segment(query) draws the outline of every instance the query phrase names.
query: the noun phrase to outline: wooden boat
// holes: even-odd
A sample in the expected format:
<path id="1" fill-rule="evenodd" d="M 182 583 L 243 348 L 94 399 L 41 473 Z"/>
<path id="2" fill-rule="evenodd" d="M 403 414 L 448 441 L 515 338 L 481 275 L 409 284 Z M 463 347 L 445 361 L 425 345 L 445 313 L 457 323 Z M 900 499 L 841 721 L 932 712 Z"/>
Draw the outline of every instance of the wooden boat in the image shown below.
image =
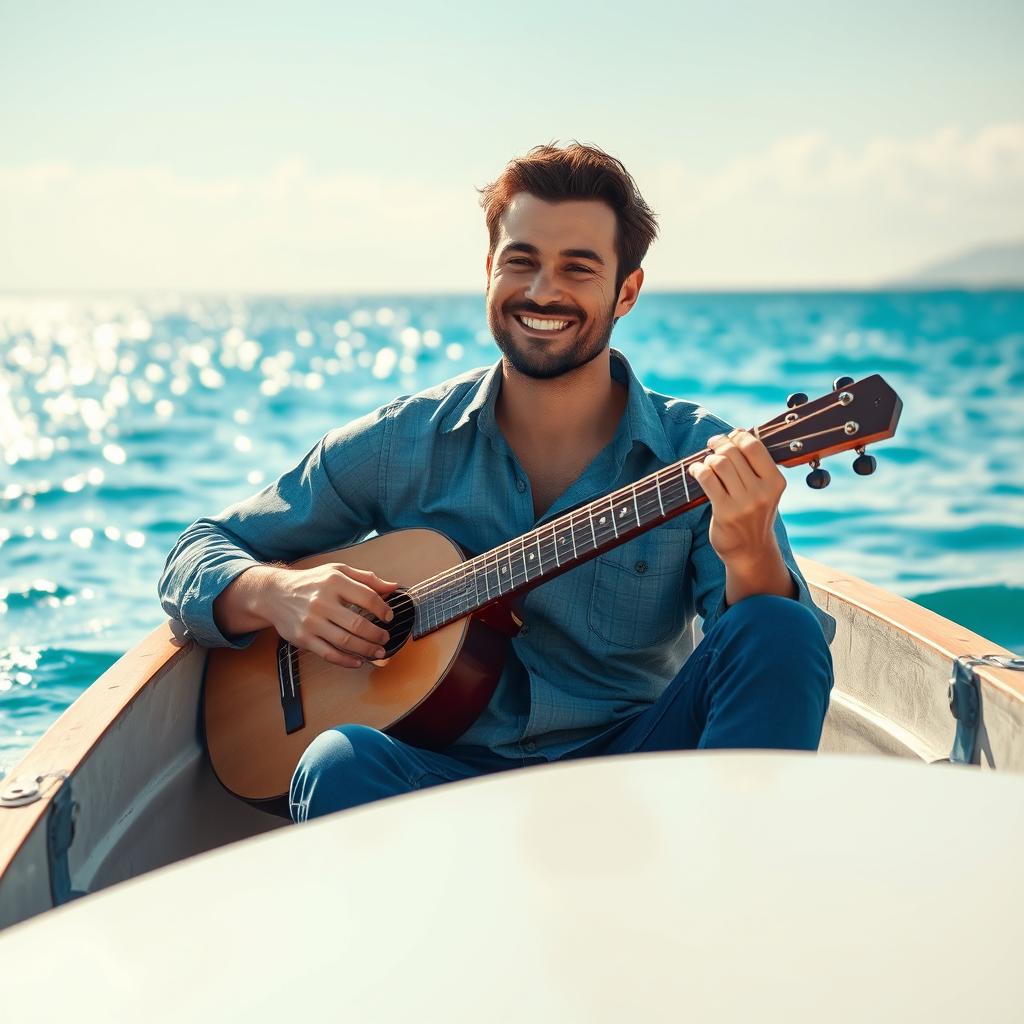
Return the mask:
<path id="1" fill-rule="evenodd" d="M 852 823 L 869 830 L 910 810 L 901 800 L 936 809 L 933 832 L 907 842 L 934 841 L 946 850 L 909 848 L 901 864 L 875 865 L 881 889 L 935 874 L 936 858 L 948 867 L 964 843 L 943 840 L 977 827 L 988 793 L 998 794 L 999 838 L 980 836 L 977 866 L 966 870 L 970 892 L 955 887 L 939 901 L 944 910 L 988 899 L 984 874 L 993 843 L 1024 843 L 1024 778 L 1011 774 L 1024 770 L 1024 665 L 1003 648 L 945 618 L 861 580 L 807 559 L 800 560 L 816 601 L 838 621 L 833 649 L 836 681 L 819 755 L 692 753 L 603 759 L 508 773 L 361 808 L 298 828 L 230 796 L 214 779 L 199 739 L 200 682 L 206 651 L 176 638 L 169 623 L 155 630 L 99 678 L 59 719 L 0 787 L 0 927 L 25 923 L 0 935 L 0 956 L 7 971 L 55 949 L 58 935 L 104 934 L 118 948 L 137 940 L 117 936 L 133 906 L 144 916 L 167 914 L 183 899 L 215 901 L 218 910 L 200 925 L 220 935 L 219 915 L 253 916 L 243 906 L 265 897 L 272 906 L 262 944 L 294 914 L 297 930 L 311 925 L 309 887 L 327 850 L 349 850 L 350 870 L 363 872 L 355 888 L 375 885 L 373 858 L 403 841 L 407 822 L 431 822 L 443 850 L 471 848 L 480 820 L 482 787 L 494 787 L 487 822 L 506 799 L 510 809 L 551 817 L 558 791 L 575 800 L 582 833 L 619 813 L 628 819 L 618 831 L 636 845 L 616 848 L 620 872 L 596 867 L 593 883 L 636 931 L 626 890 L 635 883 L 631 855 L 644 861 L 642 874 L 666 868 L 668 857 L 712 856 L 687 830 L 656 840 L 650 818 L 633 822 L 638 804 L 652 808 L 690 784 L 692 794 L 730 779 L 715 833 L 723 844 L 751 808 L 734 794 L 757 791 L 789 821 L 801 799 L 806 822 L 829 820 L 835 842 L 848 842 Z M 1005 868 L 992 917 L 969 918 L 986 933 L 985 950 L 1016 948 L 1005 927 L 1022 938 L 1024 891 L 1016 868 Z M 491 946 L 476 933 L 447 932 L 435 918 L 452 955 L 474 964 Z M 949 687 L 954 659 L 986 655 L 1007 660 L 976 663 L 957 689 L 960 721 L 950 712 Z M 965 768 L 923 767 L 908 774 L 906 762 L 933 763 L 948 758 L 1012 773 L 997 783 Z M 409 870 L 422 880 L 435 858 L 421 845 L 405 849 Z M 239 840 L 246 842 L 123 886 L 109 887 Z M 529 864 L 505 867 L 528 889 Z M 723 897 L 727 883 L 709 877 L 704 882 Z M 845 851 L 864 870 L 865 848 Z M 348 883 L 337 876 L 327 888 L 337 896 Z M 970 693 L 979 697 L 975 724 L 969 716 Z M 939 821 L 946 799 L 955 810 L 951 820 Z M 237 872 L 231 899 L 220 891 Z M 567 860 L 559 869 L 567 879 L 575 871 Z M 71 905 L 29 921 L 63 901 Z M 843 810 L 829 809 L 832 790 Z M 185 928 L 181 908 L 170 917 Z M 619 770 L 626 783 L 609 784 Z"/>

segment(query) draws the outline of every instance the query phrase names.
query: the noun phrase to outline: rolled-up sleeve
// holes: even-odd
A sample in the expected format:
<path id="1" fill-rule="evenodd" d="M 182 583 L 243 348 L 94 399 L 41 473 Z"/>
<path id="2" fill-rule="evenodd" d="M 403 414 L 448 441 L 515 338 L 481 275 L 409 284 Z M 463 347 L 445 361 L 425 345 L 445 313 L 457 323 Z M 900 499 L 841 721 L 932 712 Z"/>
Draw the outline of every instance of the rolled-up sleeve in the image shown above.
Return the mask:
<path id="1" fill-rule="evenodd" d="M 168 556 L 157 590 L 165 613 L 182 624 L 187 634 L 203 646 L 243 648 L 251 643 L 256 633 L 225 637 L 214 620 L 213 607 L 216 598 L 236 578 L 253 565 L 289 561 L 356 542 L 378 527 L 383 516 L 380 500 L 387 461 L 391 403 L 323 436 L 295 467 L 255 495 L 229 506 L 215 516 L 198 519 L 181 534 Z"/>

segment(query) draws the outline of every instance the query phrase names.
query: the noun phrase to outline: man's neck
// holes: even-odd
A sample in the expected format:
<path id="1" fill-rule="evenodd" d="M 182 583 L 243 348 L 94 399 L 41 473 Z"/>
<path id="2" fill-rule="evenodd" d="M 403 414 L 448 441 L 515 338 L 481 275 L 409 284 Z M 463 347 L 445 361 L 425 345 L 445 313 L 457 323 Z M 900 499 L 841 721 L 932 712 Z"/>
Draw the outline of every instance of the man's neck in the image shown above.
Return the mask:
<path id="1" fill-rule="evenodd" d="M 606 347 L 596 358 L 574 371 L 556 378 L 539 380 L 521 374 L 503 359 L 502 364 L 502 386 L 497 398 L 495 414 L 499 425 L 512 447 L 545 454 L 554 461 L 571 460 L 574 454 L 606 445 L 614 435 L 626 405 L 627 389 L 610 375 L 610 349 Z"/>

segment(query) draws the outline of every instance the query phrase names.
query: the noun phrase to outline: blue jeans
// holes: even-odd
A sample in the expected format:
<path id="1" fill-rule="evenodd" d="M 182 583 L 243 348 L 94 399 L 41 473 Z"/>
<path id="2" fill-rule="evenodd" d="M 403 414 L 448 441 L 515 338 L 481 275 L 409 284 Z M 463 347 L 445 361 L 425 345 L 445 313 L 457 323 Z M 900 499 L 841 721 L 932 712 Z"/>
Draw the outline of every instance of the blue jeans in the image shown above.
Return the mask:
<path id="1" fill-rule="evenodd" d="M 817 749 L 833 679 L 831 655 L 815 615 L 792 599 L 764 595 L 749 598 L 728 609 L 704 638 L 657 701 L 568 754 L 564 759 L 646 751 L 725 748 Z M 304 752 L 292 780 L 289 802 L 295 822 L 425 787 L 546 761 L 539 757 L 513 761 L 486 751 L 458 758 L 417 748 L 364 725 L 341 725 L 318 736 Z"/>

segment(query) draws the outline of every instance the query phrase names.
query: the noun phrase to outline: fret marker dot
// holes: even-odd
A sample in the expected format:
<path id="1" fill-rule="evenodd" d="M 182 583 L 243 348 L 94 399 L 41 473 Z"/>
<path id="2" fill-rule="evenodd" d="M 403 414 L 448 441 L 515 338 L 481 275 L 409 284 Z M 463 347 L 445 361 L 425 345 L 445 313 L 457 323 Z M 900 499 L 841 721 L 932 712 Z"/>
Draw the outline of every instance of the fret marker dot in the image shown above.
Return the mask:
<path id="1" fill-rule="evenodd" d="M 532 552 L 529 556 L 530 560 L 533 560 L 535 556 L 534 555 Z"/>
<path id="2" fill-rule="evenodd" d="M 502 567 L 502 573 L 507 573 L 507 567 Z"/>
<path id="3" fill-rule="evenodd" d="M 606 521 L 606 517 L 601 517 L 599 520 L 599 525 L 604 525 Z"/>
<path id="4" fill-rule="evenodd" d="M 623 507 L 620 511 L 620 518 L 624 517 L 627 513 L 627 511 L 626 507 Z"/>

